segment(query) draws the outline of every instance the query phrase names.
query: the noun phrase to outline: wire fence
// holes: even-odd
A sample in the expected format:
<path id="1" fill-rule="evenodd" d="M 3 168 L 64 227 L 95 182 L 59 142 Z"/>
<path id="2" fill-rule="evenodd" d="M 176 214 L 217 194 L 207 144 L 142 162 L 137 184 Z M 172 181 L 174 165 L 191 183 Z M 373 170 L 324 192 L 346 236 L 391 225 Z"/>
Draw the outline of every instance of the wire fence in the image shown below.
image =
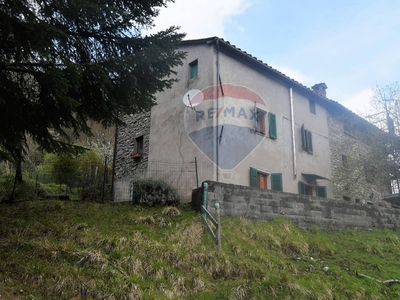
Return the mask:
<path id="1" fill-rule="evenodd" d="M 133 174 L 122 179 L 115 180 L 114 185 L 114 199 L 118 201 L 128 201 L 132 200 L 132 195 L 133 191 L 132 187 L 135 182 L 142 179 L 148 179 L 161 180 L 167 183 L 176 189 L 182 200 L 186 202 L 191 200 L 192 190 L 198 187 L 197 161 L 195 160 L 191 162 L 170 162 L 154 160 L 148 161 L 147 170 L 140 172 L 140 171 L 133 173 Z"/>
<path id="2" fill-rule="evenodd" d="M 32 168 L 24 172 L 24 176 L 35 188 L 35 193 L 40 197 L 54 197 L 78 200 L 105 200 L 111 197 L 111 169 L 106 159 L 105 161 L 101 163 L 84 165 L 79 160 L 78 163 L 82 167 L 74 170 L 63 172 L 56 172 L 51 166 L 51 164 L 42 164 L 36 168 Z"/>

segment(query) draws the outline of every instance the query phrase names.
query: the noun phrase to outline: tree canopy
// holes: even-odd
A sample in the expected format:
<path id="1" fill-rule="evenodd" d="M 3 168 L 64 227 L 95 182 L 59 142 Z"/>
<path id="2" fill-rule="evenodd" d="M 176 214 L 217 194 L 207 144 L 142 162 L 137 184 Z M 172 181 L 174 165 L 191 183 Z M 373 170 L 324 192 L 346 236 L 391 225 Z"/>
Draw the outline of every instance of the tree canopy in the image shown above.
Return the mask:
<path id="1" fill-rule="evenodd" d="M 0 158 L 8 157 L 17 160 L 21 159 L 27 135 L 31 137 L 41 148 L 49 152 L 70 152 L 75 148 L 69 144 L 66 129 L 72 131 L 75 136 L 92 132 L 86 121 L 91 120 L 109 126 L 120 123 L 122 115 L 149 109 L 155 102 L 154 94 L 171 86 L 174 81 L 173 68 L 181 63 L 184 53 L 177 51 L 177 46 L 185 35 L 178 32 L 179 27 L 171 27 L 158 33 L 145 35 L 142 32 L 151 28 L 160 8 L 172 0 L 4 0 L 0 4 Z"/>

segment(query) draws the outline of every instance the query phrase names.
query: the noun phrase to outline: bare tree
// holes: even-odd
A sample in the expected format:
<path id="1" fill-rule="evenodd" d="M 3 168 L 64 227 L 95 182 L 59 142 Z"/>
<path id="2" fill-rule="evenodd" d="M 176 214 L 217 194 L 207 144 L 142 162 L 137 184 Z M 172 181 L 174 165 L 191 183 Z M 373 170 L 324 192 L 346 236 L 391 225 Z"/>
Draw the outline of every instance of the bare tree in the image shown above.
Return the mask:
<path id="1" fill-rule="evenodd" d="M 366 117 L 367 120 L 374 124 L 381 129 L 391 134 L 400 135 L 400 86 L 399 82 L 394 82 L 383 87 L 377 86 L 374 90 L 373 96 L 371 100 L 371 104 L 375 110 L 375 113 Z"/>

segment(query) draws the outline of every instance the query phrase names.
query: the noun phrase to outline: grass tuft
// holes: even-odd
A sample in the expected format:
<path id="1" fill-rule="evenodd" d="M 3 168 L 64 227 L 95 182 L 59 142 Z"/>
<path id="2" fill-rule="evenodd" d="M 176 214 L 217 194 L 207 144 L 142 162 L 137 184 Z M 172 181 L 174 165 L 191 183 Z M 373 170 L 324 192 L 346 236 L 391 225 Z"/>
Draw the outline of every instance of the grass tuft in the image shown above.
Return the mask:
<path id="1" fill-rule="evenodd" d="M 167 207 L 163 209 L 162 214 L 170 217 L 175 217 L 180 216 L 182 215 L 178 208 L 171 206 L 169 207 Z"/>

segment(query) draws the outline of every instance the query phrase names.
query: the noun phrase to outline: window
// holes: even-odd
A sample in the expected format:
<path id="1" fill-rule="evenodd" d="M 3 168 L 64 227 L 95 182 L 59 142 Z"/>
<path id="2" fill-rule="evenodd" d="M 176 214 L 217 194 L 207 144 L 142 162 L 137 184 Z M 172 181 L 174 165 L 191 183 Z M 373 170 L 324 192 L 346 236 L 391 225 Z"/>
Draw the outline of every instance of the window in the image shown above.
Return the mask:
<path id="1" fill-rule="evenodd" d="M 269 189 L 277 191 L 283 191 L 282 177 L 282 173 L 273 173 L 269 174 L 267 173 L 258 171 L 256 168 L 250 168 L 250 186 L 253 187 L 257 187 L 261 189 Z M 268 179 L 270 179 L 270 186 L 268 183 Z"/>
<path id="2" fill-rule="evenodd" d="M 326 187 L 324 186 L 317 186 L 316 189 L 316 196 L 320 197 L 327 198 L 326 191 Z"/>
<path id="3" fill-rule="evenodd" d="M 262 134 L 266 135 L 266 117 L 267 113 L 264 111 L 256 107 L 256 104 L 254 108 L 256 112 L 256 116 L 255 131 Z M 270 138 L 272 139 L 276 139 L 278 137 L 277 136 L 276 115 L 270 112 L 269 114 L 268 112 L 269 125 L 268 123 L 269 127 L 268 133 Z"/>
<path id="4" fill-rule="evenodd" d="M 276 117 L 276 115 L 270 112 L 269 115 L 269 137 L 272 139 L 276 139 L 277 137 Z"/>
<path id="5" fill-rule="evenodd" d="M 374 182 L 375 176 L 377 171 L 375 166 L 372 165 L 368 163 L 367 162 L 364 166 L 365 173 L 365 177 L 366 181 L 370 183 Z"/>
<path id="6" fill-rule="evenodd" d="M 313 195 L 313 186 L 307 184 L 303 182 L 299 181 L 298 184 L 299 194 L 302 195 Z"/>
<path id="7" fill-rule="evenodd" d="M 344 131 L 345 133 L 350 135 L 354 137 L 358 136 L 357 135 L 357 132 L 355 124 L 350 120 L 346 119 L 344 122 Z"/>
<path id="8" fill-rule="evenodd" d="M 316 110 L 315 103 L 313 100 L 309 99 L 309 109 L 312 114 L 316 114 Z"/>
<path id="9" fill-rule="evenodd" d="M 258 172 L 257 174 L 258 180 L 258 187 L 261 189 L 268 189 L 268 174 Z"/>
<path id="10" fill-rule="evenodd" d="M 309 153 L 309 154 L 313 154 L 312 135 L 312 133 L 304 128 L 304 123 L 301 128 L 302 142 L 302 146 L 303 150 Z"/>
<path id="11" fill-rule="evenodd" d="M 136 151 L 135 153 L 139 154 L 143 154 L 143 135 L 136 138 L 136 144 L 135 151 Z"/>
<path id="12" fill-rule="evenodd" d="M 313 192 L 315 188 L 315 192 L 316 196 L 325 198 L 327 197 L 326 188 L 325 186 L 315 186 L 307 184 L 303 182 L 299 181 L 298 184 L 298 186 L 299 194 L 304 195 L 308 195 L 313 196 L 314 193 Z"/>
<path id="13" fill-rule="evenodd" d="M 264 134 L 266 133 L 266 126 L 265 122 L 266 116 L 266 112 L 262 111 L 262 110 L 255 108 L 256 109 L 257 109 L 256 116 L 257 116 L 256 123 L 256 132 L 258 132 Z"/>
<path id="14" fill-rule="evenodd" d="M 198 76 L 198 61 L 197 59 L 189 64 L 190 70 L 190 79 L 192 79 Z"/>
<path id="15" fill-rule="evenodd" d="M 348 167 L 348 160 L 346 155 L 342 155 L 342 164 L 344 167 Z"/>

